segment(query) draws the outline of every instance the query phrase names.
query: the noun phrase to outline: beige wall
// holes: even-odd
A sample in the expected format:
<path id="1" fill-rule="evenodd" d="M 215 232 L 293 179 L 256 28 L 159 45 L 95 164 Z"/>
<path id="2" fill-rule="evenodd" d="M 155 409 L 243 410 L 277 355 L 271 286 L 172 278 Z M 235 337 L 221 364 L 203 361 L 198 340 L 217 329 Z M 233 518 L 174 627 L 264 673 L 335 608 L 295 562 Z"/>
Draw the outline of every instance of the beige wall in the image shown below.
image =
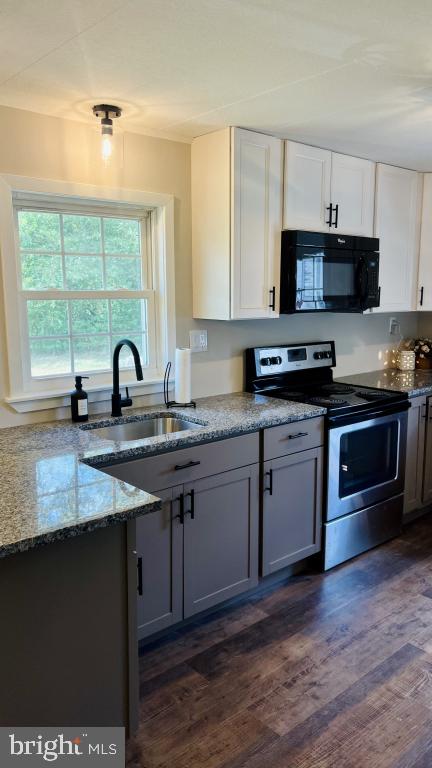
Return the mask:
<path id="1" fill-rule="evenodd" d="M 173 194 L 175 198 L 175 237 L 177 314 L 182 328 L 189 325 L 186 318 L 190 316 L 191 296 L 190 251 L 190 146 L 186 143 L 168 141 L 126 133 L 119 142 L 111 164 L 106 168 L 100 158 L 100 138 L 98 129 L 76 122 L 62 120 L 19 110 L 0 107 L 0 172 L 32 177 L 52 179 Z M 68 413 L 44 411 L 20 416 L 3 402 L 8 391 L 7 368 L 3 310 L 0 317 L 0 427 L 35 420 L 43 420 L 68 415 Z"/>
<path id="2" fill-rule="evenodd" d="M 388 333 L 389 315 L 361 316 L 312 315 L 307 317 L 284 317 L 279 320 L 263 321 L 243 321 L 234 323 L 193 321 L 191 317 L 190 196 L 190 148 L 188 144 L 125 133 L 116 148 L 116 155 L 109 167 L 105 168 L 100 159 L 98 130 L 83 124 L 12 109 L 0 107 L 0 173 L 139 189 L 152 192 L 163 192 L 175 195 L 176 309 L 177 319 L 177 345 L 188 345 L 190 327 L 207 328 L 209 336 L 209 352 L 193 355 L 193 392 L 195 396 L 240 390 L 243 385 L 242 353 L 245 347 L 260 344 L 285 343 L 318 339 L 335 339 L 338 359 L 337 375 L 341 375 L 383 367 L 393 340 Z M 37 419 L 42 420 L 69 415 L 65 412 L 41 412 L 20 416 L 5 404 L 3 399 L 8 390 L 4 324 L 4 315 L 0 312 L 0 427 Z M 404 335 L 415 335 L 417 327 L 416 314 L 400 315 Z"/>

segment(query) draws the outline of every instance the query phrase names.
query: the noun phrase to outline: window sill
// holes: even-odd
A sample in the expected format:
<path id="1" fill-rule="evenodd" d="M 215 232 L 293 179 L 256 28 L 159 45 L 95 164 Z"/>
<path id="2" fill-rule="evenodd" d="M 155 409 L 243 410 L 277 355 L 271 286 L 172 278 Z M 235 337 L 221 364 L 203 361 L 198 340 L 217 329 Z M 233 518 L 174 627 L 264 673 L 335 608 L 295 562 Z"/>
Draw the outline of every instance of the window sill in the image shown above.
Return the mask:
<path id="1" fill-rule="evenodd" d="M 4 398 L 5 402 L 13 408 L 17 413 L 24 413 L 68 407 L 70 406 L 70 398 L 72 389 L 67 392 L 63 390 L 48 390 L 40 392 L 31 392 L 13 395 Z M 134 397 L 159 394 L 163 393 L 163 377 L 159 377 L 143 382 L 129 381 L 120 387 L 122 391 L 126 385 L 132 391 Z M 109 402 L 111 398 L 112 387 L 105 384 L 93 386 L 86 386 L 85 389 L 88 394 L 89 403 L 96 403 Z M 174 380 L 170 380 L 170 388 L 174 384 Z"/>

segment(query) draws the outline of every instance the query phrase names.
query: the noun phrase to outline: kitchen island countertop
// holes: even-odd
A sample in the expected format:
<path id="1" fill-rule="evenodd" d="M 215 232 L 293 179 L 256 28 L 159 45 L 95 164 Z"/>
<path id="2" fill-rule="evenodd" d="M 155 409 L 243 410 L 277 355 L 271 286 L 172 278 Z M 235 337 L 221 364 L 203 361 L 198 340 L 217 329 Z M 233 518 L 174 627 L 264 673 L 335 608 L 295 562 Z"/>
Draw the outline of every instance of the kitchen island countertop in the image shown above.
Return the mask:
<path id="1" fill-rule="evenodd" d="M 268 427 L 323 415 L 326 409 L 309 405 L 242 393 L 198 399 L 196 409 L 171 409 L 170 414 L 178 414 L 201 425 L 199 429 L 127 442 L 114 442 L 99 438 L 93 426 L 118 423 L 119 420 L 100 415 L 92 417 L 84 427 L 68 420 L 0 429 L 0 557 L 55 540 L 72 536 L 129 519 L 160 508 L 162 502 L 154 496 L 109 476 L 97 468 L 124 461 L 256 431 Z M 166 412 L 164 407 L 152 407 L 125 410 L 121 420 L 140 419 Z"/>

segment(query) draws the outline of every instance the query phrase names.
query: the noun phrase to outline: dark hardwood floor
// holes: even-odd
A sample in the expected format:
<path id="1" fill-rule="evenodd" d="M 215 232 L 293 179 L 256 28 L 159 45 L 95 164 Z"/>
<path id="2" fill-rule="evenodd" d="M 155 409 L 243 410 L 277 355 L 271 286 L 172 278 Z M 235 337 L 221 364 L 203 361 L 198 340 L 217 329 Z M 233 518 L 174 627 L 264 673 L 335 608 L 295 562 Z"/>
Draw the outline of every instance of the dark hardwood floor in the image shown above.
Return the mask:
<path id="1" fill-rule="evenodd" d="M 432 519 L 431 515 L 409 526 L 402 537 L 326 574 L 303 575 L 177 631 L 150 645 L 140 658 L 141 713 L 138 735 L 128 746 L 129 768 L 432 768 Z"/>

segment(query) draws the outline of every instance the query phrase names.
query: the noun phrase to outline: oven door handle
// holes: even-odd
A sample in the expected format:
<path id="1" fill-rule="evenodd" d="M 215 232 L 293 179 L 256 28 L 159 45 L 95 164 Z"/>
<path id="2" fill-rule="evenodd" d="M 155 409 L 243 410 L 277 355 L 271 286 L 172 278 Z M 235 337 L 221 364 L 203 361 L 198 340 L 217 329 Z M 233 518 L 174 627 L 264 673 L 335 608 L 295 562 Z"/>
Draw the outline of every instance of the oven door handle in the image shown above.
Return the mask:
<path id="1" fill-rule="evenodd" d="M 411 403 L 408 400 L 404 402 L 396 404 L 387 408 L 381 408 L 378 410 L 365 412 L 354 415 L 340 416 L 327 416 L 327 422 L 328 426 L 330 429 L 358 423 L 369 420 L 405 412 L 411 407 Z"/>

